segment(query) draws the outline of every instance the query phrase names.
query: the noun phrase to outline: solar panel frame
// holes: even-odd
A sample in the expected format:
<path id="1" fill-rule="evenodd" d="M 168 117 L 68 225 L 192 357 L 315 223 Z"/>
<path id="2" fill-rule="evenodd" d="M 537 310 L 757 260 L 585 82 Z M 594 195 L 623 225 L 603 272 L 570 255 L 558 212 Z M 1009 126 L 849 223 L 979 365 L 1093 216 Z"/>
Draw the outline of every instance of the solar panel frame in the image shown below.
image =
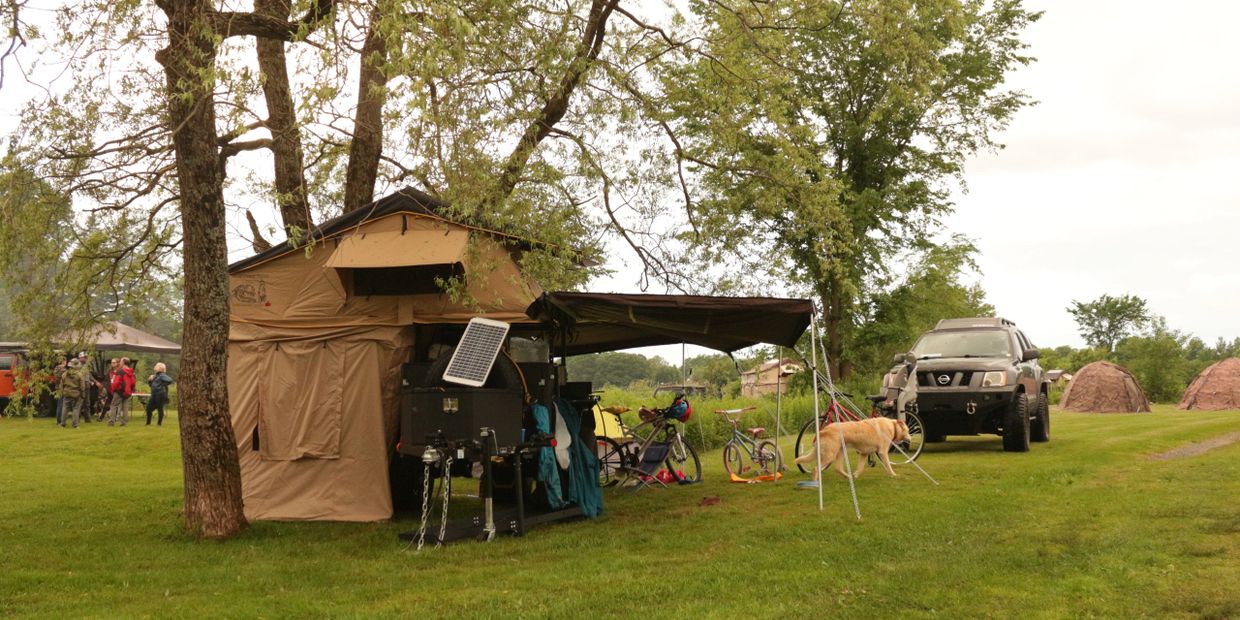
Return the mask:
<path id="1" fill-rule="evenodd" d="M 455 349 L 442 377 L 444 381 L 472 387 L 481 387 L 485 384 L 496 359 L 506 339 L 510 325 L 504 322 L 477 317 L 470 320 L 458 344 Z"/>

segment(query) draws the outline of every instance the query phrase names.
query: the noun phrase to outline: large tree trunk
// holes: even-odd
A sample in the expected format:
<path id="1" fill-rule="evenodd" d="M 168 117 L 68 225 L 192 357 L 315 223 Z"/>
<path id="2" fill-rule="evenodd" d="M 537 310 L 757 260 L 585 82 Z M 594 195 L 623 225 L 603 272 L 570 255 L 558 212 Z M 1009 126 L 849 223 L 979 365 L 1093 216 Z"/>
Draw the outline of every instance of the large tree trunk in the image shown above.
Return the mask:
<path id="1" fill-rule="evenodd" d="M 827 276 L 826 282 L 821 283 L 819 293 L 824 306 L 823 311 L 828 368 L 834 381 L 843 381 L 848 379 L 849 366 L 844 359 L 843 327 L 846 314 L 843 307 L 844 301 L 841 291 L 842 284 L 836 276 Z"/>
<path id="2" fill-rule="evenodd" d="M 386 40 L 379 31 L 380 12 L 377 6 L 371 13 L 366 40 L 363 45 L 359 81 L 358 103 L 354 121 L 354 127 L 346 176 L 344 212 L 348 213 L 372 202 L 383 141 L 382 112 L 386 99 L 386 88 L 387 78 L 384 72 L 387 56 Z"/>
<path id="3" fill-rule="evenodd" d="M 301 140 L 290 90 L 284 40 L 260 37 L 256 39 L 258 61 L 268 113 L 266 125 L 272 135 L 272 151 L 274 158 L 275 187 L 284 229 L 289 239 L 304 239 L 311 224 L 303 171 L 303 156 Z M 255 13 L 286 20 L 291 10 L 287 0 L 255 0 Z"/>
<path id="4" fill-rule="evenodd" d="M 184 517 L 187 528 L 196 535 L 211 538 L 229 537 L 245 527 L 238 457 L 229 415 L 226 376 L 228 321 L 229 313 L 224 204 L 212 96 L 212 84 L 204 77 L 213 74 L 217 52 L 208 15 L 211 5 L 205 0 L 160 0 L 156 3 L 168 16 L 169 44 L 156 55 L 166 72 L 169 125 L 176 129 L 173 135 L 183 231 L 184 291 L 183 341 L 178 408 L 184 473 Z"/>

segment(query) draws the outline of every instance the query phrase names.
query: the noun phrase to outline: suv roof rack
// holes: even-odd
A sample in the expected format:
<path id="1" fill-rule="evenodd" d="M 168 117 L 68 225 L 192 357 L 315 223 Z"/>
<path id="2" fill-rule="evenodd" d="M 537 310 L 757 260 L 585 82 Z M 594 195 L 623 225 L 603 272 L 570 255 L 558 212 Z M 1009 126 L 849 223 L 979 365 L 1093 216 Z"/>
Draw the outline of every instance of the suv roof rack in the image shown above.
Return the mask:
<path id="1" fill-rule="evenodd" d="M 978 317 L 974 318 L 941 319 L 934 329 L 956 329 L 969 328 L 992 327 L 1015 327 L 1015 323 L 1009 320 L 999 317 Z"/>

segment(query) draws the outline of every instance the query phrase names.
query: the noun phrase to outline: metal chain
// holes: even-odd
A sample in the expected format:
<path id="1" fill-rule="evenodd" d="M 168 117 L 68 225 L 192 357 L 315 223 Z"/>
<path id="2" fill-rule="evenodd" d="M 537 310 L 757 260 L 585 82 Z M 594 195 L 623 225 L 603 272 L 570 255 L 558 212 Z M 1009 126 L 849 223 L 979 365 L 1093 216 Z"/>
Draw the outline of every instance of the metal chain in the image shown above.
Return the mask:
<path id="1" fill-rule="evenodd" d="M 442 546 L 446 533 L 446 528 L 448 520 L 449 501 L 451 490 L 450 470 L 453 462 L 453 458 L 451 454 L 447 454 L 445 459 L 443 471 L 443 481 L 440 483 L 443 488 L 443 494 L 441 519 L 439 536 L 437 542 L 436 547 Z"/>
<path id="2" fill-rule="evenodd" d="M 424 463 L 423 473 L 421 519 L 416 539 L 417 543 L 416 548 L 419 552 L 423 548 L 426 530 L 428 525 L 429 511 L 430 465 Z"/>

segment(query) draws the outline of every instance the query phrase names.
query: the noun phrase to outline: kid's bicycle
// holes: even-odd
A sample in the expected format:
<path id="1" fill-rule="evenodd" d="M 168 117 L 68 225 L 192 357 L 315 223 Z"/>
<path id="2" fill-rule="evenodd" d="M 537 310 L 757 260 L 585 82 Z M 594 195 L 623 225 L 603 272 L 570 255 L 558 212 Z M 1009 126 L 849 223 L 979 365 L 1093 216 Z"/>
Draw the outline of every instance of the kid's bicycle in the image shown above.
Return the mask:
<path id="1" fill-rule="evenodd" d="M 743 413 L 757 409 L 757 407 L 751 406 L 739 409 L 715 410 L 716 414 L 722 415 L 732 425 L 732 436 L 725 446 L 723 452 L 724 466 L 732 482 L 747 482 L 770 481 L 780 478 L 783 459 L 778 446 L 774 441 L 764 438 L 765 428 L 760 427 L 748 428 L 742 433 L 738 422 Z"/>

